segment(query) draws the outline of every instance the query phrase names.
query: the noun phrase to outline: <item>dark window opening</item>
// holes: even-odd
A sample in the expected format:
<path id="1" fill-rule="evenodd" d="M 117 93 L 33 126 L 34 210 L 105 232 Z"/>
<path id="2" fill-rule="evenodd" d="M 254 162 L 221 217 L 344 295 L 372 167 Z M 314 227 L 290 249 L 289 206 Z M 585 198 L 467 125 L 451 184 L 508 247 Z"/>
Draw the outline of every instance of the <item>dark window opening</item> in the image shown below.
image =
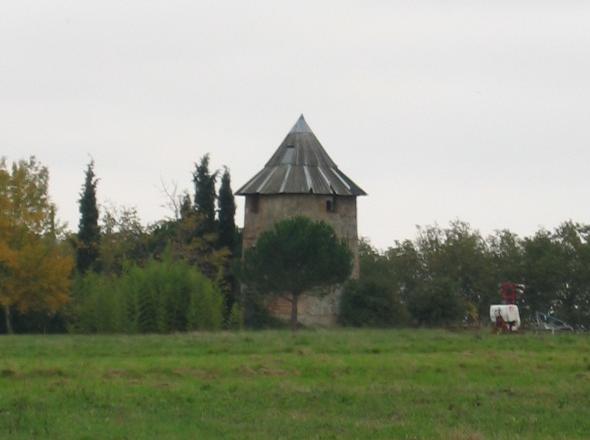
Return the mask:
<path id="1" fill-rule="evenodd" d="M 336 202 L 335 198 L 330 199 L 326 200 L 326 210 L 329 212 L 335 212 L 336 210 Z"/>
<path id="2" fill-rule="evenodd" d="M 257 194 L 250 197 L 250 211 L 254 213 L 257 213 L 259 208 L 259 195 Z"/>

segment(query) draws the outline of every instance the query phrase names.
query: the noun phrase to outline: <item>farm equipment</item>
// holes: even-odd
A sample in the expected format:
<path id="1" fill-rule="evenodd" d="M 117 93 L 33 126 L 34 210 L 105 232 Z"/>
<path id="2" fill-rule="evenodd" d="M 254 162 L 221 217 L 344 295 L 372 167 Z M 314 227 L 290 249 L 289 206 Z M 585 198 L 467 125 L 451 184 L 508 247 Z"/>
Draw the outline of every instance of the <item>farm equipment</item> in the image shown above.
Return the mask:
<path id="1" fill-rule="evenodd" d="M 518 306 L 516 304 L 517 296 L 524 293 L 525 286 L 521 284 L 517 284 L 510 282 L 503 282 L 500 286 L 500 295 L 502 299 L 502 304 L 492 305 L 490 307 L 490 319 L 495 325 L 495 330 L 498 332 L 512 332 L 517 331 L 520 327 L 521 323 Z"/>
<path id="2" fill-rule="evenodd" d="M 490 319 L 495 325 L 496 331 L 501 332 L 507 332 L 516 331 L 520 328 L 521 322 L 518 307 L 512 304 L 502 304 L 500 305 L 492 305 L 490 308 Z"/>
<path id="3" fill-rule="evenodd" d="M 559 319 L 558 319 L 551 315 L 539 312 L 535 312 L 535 320 L 534 324 L 538 330 L 546 330 L 555 333 L 555 331 L 574 331 L 574 328 L 570 325 Z"/>

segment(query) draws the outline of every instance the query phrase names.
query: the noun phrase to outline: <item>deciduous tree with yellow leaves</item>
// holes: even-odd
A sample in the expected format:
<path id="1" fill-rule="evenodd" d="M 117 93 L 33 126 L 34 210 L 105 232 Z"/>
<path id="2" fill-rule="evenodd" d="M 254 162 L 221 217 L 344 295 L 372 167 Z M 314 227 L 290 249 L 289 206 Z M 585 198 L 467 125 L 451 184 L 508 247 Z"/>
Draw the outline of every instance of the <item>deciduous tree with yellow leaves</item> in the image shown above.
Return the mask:
<path id="1" fill-rule="evenodd" d="M 31 159 L 18 161 L 9 166 L 4 158 L 0 159 L 0 305 L 3 309 L 7 333 L 12 333 L 11 310 L 16 309 L 23 314 L 29 311 L 42 311 L 52 314 L 59 310 L 69 300 L 70 278 L 74 261 L 59 242 L 60 228 L 55 221 L 55 206 L 51 201 L 48 194 L 48 186 L 49 174 L 47 168 L 41 165 L 33 156 Z"/>

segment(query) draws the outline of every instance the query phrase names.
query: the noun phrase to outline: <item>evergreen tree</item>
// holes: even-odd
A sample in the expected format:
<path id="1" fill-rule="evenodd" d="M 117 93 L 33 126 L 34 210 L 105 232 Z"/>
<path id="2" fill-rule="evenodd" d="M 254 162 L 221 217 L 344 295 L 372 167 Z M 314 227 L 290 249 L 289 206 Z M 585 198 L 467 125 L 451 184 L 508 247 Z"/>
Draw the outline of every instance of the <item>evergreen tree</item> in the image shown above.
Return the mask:
<path id="1" fill-rule="evenodd" d="M 275 223 L 273 228 L 261 234 L 255 245 L 246 251 L 241 272 L 245 283 L 260 294 L 281 297 L 291 303 L 291 329 L 296 330 L 298 326 L 298 302 L 301 295 L 305 292 L 310 295 L 322 296 L 328 293 L 327 287 L 344 282 L 350 275 L 352 268 L 352 255 L 345 242 L 339 239 L 331 226 L 323 222 L 315 222 L 305 217 L 295 217 Z"/>
<path id="2" fill-rule="evenodd" d="M 215 206 L 216 192 L 215 187 L 217 176 L 217 172 L 211 173 L 209 169 L 209 154 L 205 154 L 200 160 L 195 169 L 193 176 L 193 180 L 195 187 L 194 207 L 197 213 L 200 214 L 203 220 L 204 232 L 213 232 L 215 224 Z"/>
<path id="3" fill-rule="evenodd" d="M 232 253 L 234 249 L 236 228 L 235 225 L 235 215 L 236 207 L 233 192 L 231 188 L 231 178 L 228 168 L 226 167 L 222 176 L 218 199 L 219 219 L 219 235 L 218 242 L 220 247 L 227 247 Z"/>
<path id="4" fill-rule="evenodd" d="M 100 230 L 98 223 L 98 219 L 99 215 L 97 205 L 96 195 L 97 179 L 94 172 L 94 161 L 92 160 L 88 165 L 85 174 L 85 180 L 81 193 L 79 203 L 80 220 L 78 234 L 78 243 L 76 257 L 76 262 L 77 268 L 80 273 L 84 273 L 91 269 L 95 269 L 99 254 Z"/>

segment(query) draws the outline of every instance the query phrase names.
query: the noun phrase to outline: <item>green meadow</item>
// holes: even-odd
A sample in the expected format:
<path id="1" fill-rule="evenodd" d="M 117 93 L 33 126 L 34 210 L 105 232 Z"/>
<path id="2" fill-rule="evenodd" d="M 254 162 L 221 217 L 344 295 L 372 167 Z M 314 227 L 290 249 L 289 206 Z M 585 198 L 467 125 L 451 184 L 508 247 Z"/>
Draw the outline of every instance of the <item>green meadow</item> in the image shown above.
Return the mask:
<path id="1" fill-rule="evenodd" d="M 526 438 L 531 439 L 590 438 L 590 335 L 562 334 L 493 335 L 487 332 L 455 332 L 439 330 L 345 330 L 299 331 L 275 331 L 134 336 L 0 336 L 0 439 L 281 439 L 404 438 L 483 439 Z"/>

